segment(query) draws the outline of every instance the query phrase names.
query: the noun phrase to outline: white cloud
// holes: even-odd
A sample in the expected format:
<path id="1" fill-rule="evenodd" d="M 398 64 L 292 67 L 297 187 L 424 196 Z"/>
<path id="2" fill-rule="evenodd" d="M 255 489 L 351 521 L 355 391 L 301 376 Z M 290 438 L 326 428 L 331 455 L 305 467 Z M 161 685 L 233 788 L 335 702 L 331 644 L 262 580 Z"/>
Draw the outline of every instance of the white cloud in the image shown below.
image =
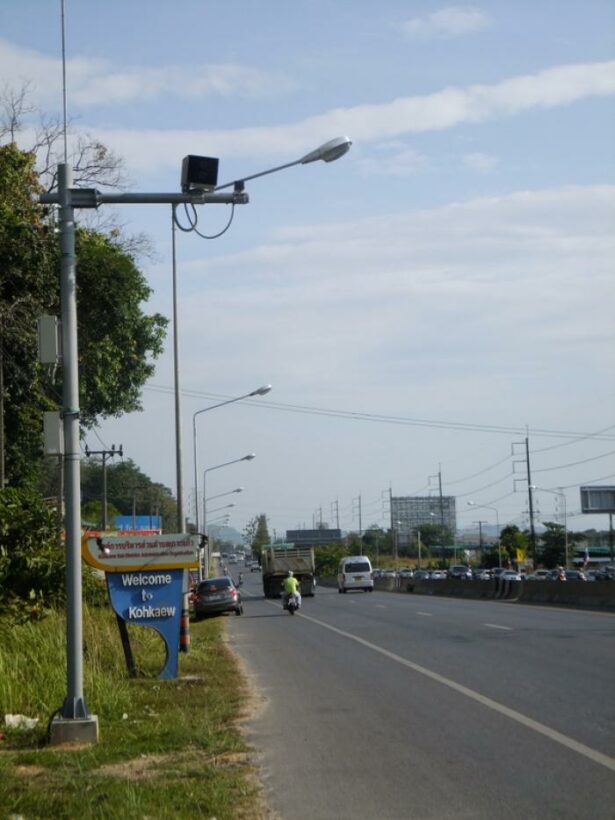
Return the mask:
<path id="1" fill-rule="evenodd" d="M 123 155 L 132 167 L 143 169 L 159 166 L 174 167 L 177 156 L 192 152 L 194 145 L 206 144 L 210 153 L 228 158 L 235 157 L 300 156 L 321 142 L 337 135 L 348 134 L 357 142 L 368 143 L 394 140 L 409 134 L 450 129 L 465 123 L 477 123 L 503 119 L 537 108 L 555 108 L 596 96 L 612 96 L 615 92 L 615 61 L 557 66 L 534 74 L 513 77 L 492 85 L 474 85 L 466 88 L 450 87 L 427 95 L 402 97 L 386 103 L 340 108 L 290 124 L 227 130 L 195 131 L 161 130 L 156 131 L 98 130 L 99 138 Z"/>
<path id="2" fill-rule="evenodd" d="M 402 30 L 409 38 L 416 39 L 442 38 L 447 39 L 467 35 L 485 29 L 489 24 L 489 18 L 480 8 L 473 6 L 450 6 L 438 10 L 424 17 L 412 18 L 402 24 Z"/>
<path id="3" fill-rule="evenodd" d="M 215 328 L 218 369 L 233 368 L 240 382 L 267 365 L 289 389 L 309 393 L 313 388 L 334 389 L 342 373 L 350 402 L 361 399 L 361 383 L 394 362 L 402 374 L 422 370 L 421 362 L 430 361 L 429 379 L 452 378 L 470 361 L 489 392 L 489 377 L 511 382 L 507 390 L 521 390 L 522 381 L 544 368 L 563 378 L 562 361 L 582 357 L 601 380 L 608 380 L 615 362 L 610 310 L 614 297 L 611 260 L 615 252 L 611 227 L 615 214 L 615 185 L 523 192 L 345 224 L 302 227 L 280 231 L 273 242 L 242 253 L 222 256 L 184 266 L 181 275 L 191 295 L 182 308 L 186 373 L 199 374 L 203 327 Z M 490 400 L 488 391 L 476 400 Z"/>
<path id="4" fill-rule="evenodd" d="M 172 97 L 194 100 L 210 96 L 256 98 L 269 97 L 286 91 L 293 86 L 288 77 L 275 76 L 259 69 L 232 63 L 222 64 L 192 64 L 179 66 L 167 65 L 155 68 L 139 67 L 125 67 L 118 70 L 112 61 L 79 57 L 67 60 L 67 83 L 72 104 L 84 108 L 105 105 L 114 105 Z M 0 74 L 5 84 L 19 88 L 25 80 L 31 82 L 33 99 L 40 105 L 49 106 L 49 99 L 55 97 L 60 105 L 60 86 L 61 70 L 60 61 L 33 50 L 19 47 L 0 38 Z"/>
<path id="5" fill-rule="evenodd" d="M 497 157 L 479 152 L 472 152 L 464 155 L 462 159 L 464 166 L 469 169 L 482 173 L 487 173 L 491 171 L 497 166 L 499 161 Z"/>

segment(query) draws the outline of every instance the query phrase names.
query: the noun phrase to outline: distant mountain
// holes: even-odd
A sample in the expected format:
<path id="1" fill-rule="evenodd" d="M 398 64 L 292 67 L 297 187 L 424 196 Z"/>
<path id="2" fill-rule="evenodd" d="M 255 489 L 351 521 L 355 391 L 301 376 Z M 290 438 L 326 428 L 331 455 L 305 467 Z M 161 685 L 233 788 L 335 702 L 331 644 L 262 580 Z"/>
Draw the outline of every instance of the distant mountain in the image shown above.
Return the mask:
<path id="1" fill-rule="evenodd" d="M 231 527 L 212 524 L 207 527 L 210 536 L 217 540 L 231 543 L 236 546 L 244 545 L 244 541 L 241 534 L 235 529 Z"/>

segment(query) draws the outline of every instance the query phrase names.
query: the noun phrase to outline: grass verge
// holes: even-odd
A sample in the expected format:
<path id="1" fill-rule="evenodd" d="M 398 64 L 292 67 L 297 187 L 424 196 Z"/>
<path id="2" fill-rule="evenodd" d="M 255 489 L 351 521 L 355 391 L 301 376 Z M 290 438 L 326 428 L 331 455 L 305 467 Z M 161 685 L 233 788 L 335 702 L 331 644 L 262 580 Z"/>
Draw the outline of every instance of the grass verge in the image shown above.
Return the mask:
<path id="1" fill-rule="evenodd" d="M 222 640 L 223 617 L 191 625 L 191 652 L 180 657 L 180 676 L 175 681 L 161 681 L 154 677 L 163 664 L 163 642 L 151 629 L 131 629 L 131 644 L 143 677 L 128 680 L 115 619 L 107 607 L 84 611 L 85 692 L 89 710 L 98 716 L 101 737 L 99 744 L 70 749 L 46 746 L 47 722 L 66 696 L 65 625 L 63 616 L 54 612 L 40 622 L 16 626 L 0 619 L 0 817 L 91 818 L 250 818 L 254 820 L 268 816 L 262 806 L 259 787 L 248 757 L 249 750 L 237 725 L 248 698 L 236 662 Z M 32 731 L 2 729 L 6 712 L 40 718 L 38 726 Z"/>

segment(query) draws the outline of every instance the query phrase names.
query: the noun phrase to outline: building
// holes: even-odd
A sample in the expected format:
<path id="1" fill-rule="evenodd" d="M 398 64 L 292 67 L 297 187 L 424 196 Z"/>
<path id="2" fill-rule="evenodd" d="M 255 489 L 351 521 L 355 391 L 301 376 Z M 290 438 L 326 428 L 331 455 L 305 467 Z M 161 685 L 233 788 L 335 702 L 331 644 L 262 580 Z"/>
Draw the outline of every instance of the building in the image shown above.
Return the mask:
<path id="1" fill-rule="evenodd" d="M 454 496 L 413 496 L 399 497 L 391 496 L 391 529 L 396 532 L 398 546 L 403 548 L 411 545 L 416 537 L 416 532 L 423 526 L 444 525 L 453 535 L 456 531 L 456 500 Z"/>

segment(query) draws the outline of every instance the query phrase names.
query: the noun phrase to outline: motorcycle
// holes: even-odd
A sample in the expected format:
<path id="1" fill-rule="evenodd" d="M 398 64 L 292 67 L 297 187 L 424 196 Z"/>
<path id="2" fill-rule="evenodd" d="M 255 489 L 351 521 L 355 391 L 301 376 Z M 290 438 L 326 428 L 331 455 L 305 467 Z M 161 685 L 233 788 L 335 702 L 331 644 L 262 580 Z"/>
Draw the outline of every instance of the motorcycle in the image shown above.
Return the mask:
<path id="1" fill-rule="evenodd" d="M 289 612 L 290 615 L 294 615 L 295 611 L 297 611 L 300 607 L 300 602 L 299 598 L 296 594 L 286 595 L 283 602 L 283 609 Z"/>

